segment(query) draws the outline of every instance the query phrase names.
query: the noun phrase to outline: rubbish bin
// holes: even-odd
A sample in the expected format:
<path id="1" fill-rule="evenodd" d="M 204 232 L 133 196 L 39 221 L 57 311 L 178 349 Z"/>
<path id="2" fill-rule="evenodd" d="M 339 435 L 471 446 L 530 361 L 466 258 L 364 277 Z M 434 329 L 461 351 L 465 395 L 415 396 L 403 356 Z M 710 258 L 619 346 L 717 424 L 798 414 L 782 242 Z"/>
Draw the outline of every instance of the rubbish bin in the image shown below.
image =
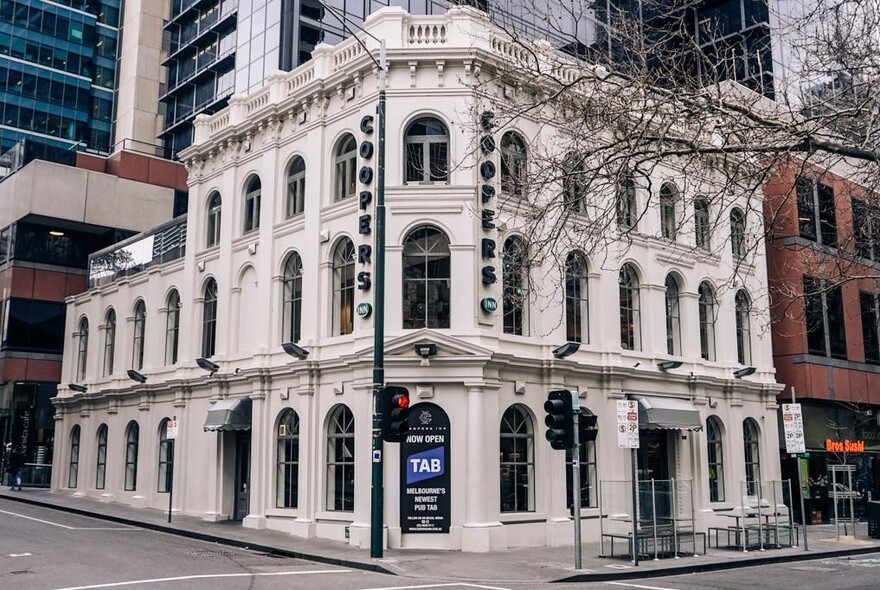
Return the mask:
<path id="1" fill-rule="evenodd" d="M 868 525 L 868 534 L 871 538 L 880 539 L 880 501 L 868 501 L 867 506 L 866 514 Z"/>

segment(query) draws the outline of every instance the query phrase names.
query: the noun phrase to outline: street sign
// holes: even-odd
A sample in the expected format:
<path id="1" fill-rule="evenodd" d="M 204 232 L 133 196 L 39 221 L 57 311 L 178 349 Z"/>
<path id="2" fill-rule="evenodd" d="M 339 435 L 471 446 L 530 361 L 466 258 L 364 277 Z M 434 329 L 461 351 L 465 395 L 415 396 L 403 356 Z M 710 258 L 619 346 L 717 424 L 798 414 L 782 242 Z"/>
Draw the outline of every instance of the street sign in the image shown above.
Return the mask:
<path id="1" fill-rule="evenodd" d="M 177 438 L 178 432 L 178 419 L 172 419 L 166 421 L 166 440 L 173 440 Z"/>
<path id="2" fill-rule="evenodd" d="M 800 403 L 792 403 L 790 404 L 782 404 L 782 413 L 786 450 L 790 454 L 806 453 L 802 411 Z"/>
<path id="3" fill-rule="evenodd" d="M 639 448 L 639 413 L 638 402 L 633 400 L 617 400 L 617 422 L 618 444 L 618 448 L 628 448 L 632 449 Z"/>

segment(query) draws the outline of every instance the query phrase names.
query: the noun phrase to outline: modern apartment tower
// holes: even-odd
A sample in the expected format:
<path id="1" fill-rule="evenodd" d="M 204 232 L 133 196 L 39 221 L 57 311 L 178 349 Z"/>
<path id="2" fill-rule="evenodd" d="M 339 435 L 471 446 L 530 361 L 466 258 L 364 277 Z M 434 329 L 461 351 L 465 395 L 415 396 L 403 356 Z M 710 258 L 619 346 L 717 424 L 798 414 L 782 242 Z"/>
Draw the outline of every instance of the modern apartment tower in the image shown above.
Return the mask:
<path id="1" fill-rule="evenodd" d="M 83 149 L 104 153 L 111 149 L 121 0 L 2 0 L 0 6 L 0 154 L 23 138 L 66 149 Z"/>

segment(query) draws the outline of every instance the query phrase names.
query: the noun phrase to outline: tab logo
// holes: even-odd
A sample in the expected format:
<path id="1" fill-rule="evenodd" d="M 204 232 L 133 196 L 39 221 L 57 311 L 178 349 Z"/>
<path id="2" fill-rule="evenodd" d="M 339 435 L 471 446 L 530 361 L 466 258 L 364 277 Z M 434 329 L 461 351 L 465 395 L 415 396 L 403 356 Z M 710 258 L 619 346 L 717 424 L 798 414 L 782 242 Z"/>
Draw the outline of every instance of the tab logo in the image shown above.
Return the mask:
<path id="1" fill-rule="evenodd" d="M 406 475 L 406 481 L 407 485 L 419 482 L 424 480 L 443 475 L 445 473 L 444 458 L 444 449 L 442 446 L 412 455 L 407 458 Z"/>

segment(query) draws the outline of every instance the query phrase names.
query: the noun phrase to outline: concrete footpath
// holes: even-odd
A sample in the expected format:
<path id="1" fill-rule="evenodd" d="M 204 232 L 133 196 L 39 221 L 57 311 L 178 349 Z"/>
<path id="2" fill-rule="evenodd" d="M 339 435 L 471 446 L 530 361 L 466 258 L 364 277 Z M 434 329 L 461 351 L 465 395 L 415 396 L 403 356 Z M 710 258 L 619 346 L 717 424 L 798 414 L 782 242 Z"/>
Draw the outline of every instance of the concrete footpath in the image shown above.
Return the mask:
<path id="1" fill-rule="evenodd" d="M 716 570 L 880 552 L 880 541 L 868 539 L 865 522 L 858 525 L 856 538 L 842 536 L 837 540 L 833 525 L 809 526 L 809 553 L 797 547 L 744 552 L 737 550 L 711 548 L 706 555 L 674 559 L 644 560 L 636 568 L 628 561 L 598 557 L 599 543 L 583 543 L 583 570 L 574 570 L 573 547 L 515 549 L 482 554 L 433 550 L 387 549 L 383 559 L 371 559 L 368 551 L 334 541 L 293 537 L 282 532 L 244 528 L 237 522 L 208 522 L 195 517 L 173 514 L 171 525 L 167 521 L 167 513 L 151 509 L 134 508 L 115 503 L 51 492 L 43 489 L 26 489 L 14 492 L 4 488 L 0 493 L 1 498 L 225 545 L 345 567 L 408 577 L 453 581 L 511 583 L 524 582 L 596 582 L 657 577 Z"/>

